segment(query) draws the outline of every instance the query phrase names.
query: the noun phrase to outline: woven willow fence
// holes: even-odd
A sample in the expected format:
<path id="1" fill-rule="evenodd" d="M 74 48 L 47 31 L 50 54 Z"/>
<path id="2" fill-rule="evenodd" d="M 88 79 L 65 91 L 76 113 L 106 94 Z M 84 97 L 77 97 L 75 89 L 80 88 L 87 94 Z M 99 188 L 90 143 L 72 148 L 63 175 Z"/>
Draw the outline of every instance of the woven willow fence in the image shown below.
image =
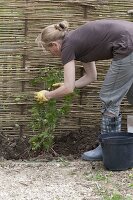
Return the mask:
<path id="1" fill-rule="evenodd" d="M 39 75 L 40 71 L 40 68 L 53 67 L 58 69 L 61 65 L 61 63 L 59 59 L 52 58 L 49 54 L 45 55 L 43 53 L 36 45 L 34 41 L 41 29 L 47 25 L 58 22 L 64 19 L 68 20 L 72 30 L 85 22 L 85 21 L 106 18 L 112 18 L 132 20 L 132 16 L 126 13 L 128 10 L 133 8 L 133 0 L 89 0 L 91 1 L 78 0 L 69 1 L 57 0 L 1 0 L 0 5 L 0 102 L 0 128 L 1 132 L 11 137 L 27 135 L 33 135 L 32 131 L 27 127 L 31 120 L 29 110 L 33 104 L 30 98 L 26 98 L 29 94 L 37 89 L 30 85 L 30 81 Z M 94 129 L 100 122 L 100 101 L 98 96 L 100 88 L 109 65 L 110 61 L 97 61 L 98 77 L 98 81 L 80 91 L 80 96 L 74 99 L 70 115 L 66 119 L 62 119 L 56 129 L 56 134 L 60 134 L 63 130 L 71 130 L 86 126 Z M 132 108 L 125 99 L 122 104 L 123 120 L 124 127 L 126 123 L 126 115 L 133 112 Z M 77 78 L 83 74 L 83 69 L 81 68 L 79 63 L 77 63 L 77 71 L 76 69 Z M 62 100 L 58 101 L 60 105 Z"/>

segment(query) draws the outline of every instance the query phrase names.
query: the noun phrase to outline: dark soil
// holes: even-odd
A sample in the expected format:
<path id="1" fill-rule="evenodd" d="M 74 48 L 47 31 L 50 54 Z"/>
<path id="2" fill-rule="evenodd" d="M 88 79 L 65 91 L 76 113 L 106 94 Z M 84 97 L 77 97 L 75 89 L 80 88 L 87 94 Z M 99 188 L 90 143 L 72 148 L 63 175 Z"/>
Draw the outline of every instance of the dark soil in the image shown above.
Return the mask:
<path id="1" fill-rule="evenodd" d="M 55 137 L 54 142 L 53 150 L 55 150 L 49 153 L 45 153 L 44 151 L 33 152 L 31 149 L 29 142 L 29 138 L 25 136 L 20 138 L 15 138 L 11 139 L 6 137 L 6 136 L 1 133 L 0 136 L 0 157 L 2 157 L 5 159 L 16 159 L 14 160 L 21 159 L 29 159 L 35 157 L 41 156 L 44 158 L 52 159 L 55 156 L 70 156 L 74 158 L 78 158 L 85 151 L 90 150 L 94 148 L 98 145 L 98 139 L 99 131 L 99 127 L 95 127 L 95 129 L 91 129 L 86 127 L 78 130 L 65 132 L 61 135 L 57 137 L 58 136 Z"/>
<path id="2" fill-rule="evenodd" d="M 81 154 L 85 151 L 90 150 L 94 148 L 98 145 L 98 137 L 100 130 L 99 132 L 99 128 L 92 129 L 85 127 L 86 128 L 82 128 L 77 131 L 70 131 L 63 134 L 59 137 L 55 138 L 55 142 L 54 149 L 58 154 L 67 156 L 72 155 L 76 158 L 80 157 Z"/>

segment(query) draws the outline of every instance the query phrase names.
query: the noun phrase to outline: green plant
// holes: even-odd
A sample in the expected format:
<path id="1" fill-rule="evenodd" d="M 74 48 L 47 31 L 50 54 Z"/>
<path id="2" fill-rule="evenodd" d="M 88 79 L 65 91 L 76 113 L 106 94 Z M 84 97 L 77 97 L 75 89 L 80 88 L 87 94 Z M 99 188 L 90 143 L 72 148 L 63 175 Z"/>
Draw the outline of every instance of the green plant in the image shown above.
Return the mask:
<path id="1" fill-rule="evenodd" d="M 53 133 L 60 118 L 68 114 L 70 110 L 71 103 L 73 98 L 73 94 L 69 95 L 67 95 L 63 100 L 63 102 L 60 107 L 55 99 L 52 99 L 47 102 L 45 102 L 42 104 L 35 102 L 34 103 L 31 110 L 31 120 L 32 118 L 31 127 L 34 133 L 39 132 L 38 134 L 34 136 L 30 139 L 30 143 L 32 147 L 33 150 L 44 149 L 45 151 L 49 151 L 53 147 L 54 135 Z M 45 70 L 45 75 L 42 75 L 33 80 L 32 83 L 34 86 L 38 84 L 41 84 L 45 82 L 45 89 L 53 90 L 52 89 L 52 85 L 57 82 L 61 82 L 62 80 L 62 73 L 60 70 L 58 73 L 56 69 L 50 69 L 46 72 Z"/>
<path id="2" fill-rule="evenodd" d="M 94 178 L 95 180 L 99 181 L 103 181 L 107 180 L 107 177 L 106 176 L 101 174 L 97 172 Z"/>
<path id="3" fill-rule="evenodd" d="M 121 194 L 114 193 L 110 195 L 106 193 L 104 194 L 103 195 L 103 200 L 130 200 L 133 198 L 130 196 L 126 195 L 125 197 Z"/>
<path id="4" fill-rule="evenodd" d="M 88 173 L 83 174 L 87 177 L 85 178 L 90 181 L 90 180 L 95 181 L 106 181 L 107 182 L 108 181 L 108 177 L 107 176 L 102 174 L 101 172 L 97 172 L 96 174 Z"/>
<path id="5" fill-rule="evenodd" d="M 122 200 L 124 198 L 119 194 L 114 194 L 111 196 L 111 200 Z"/>

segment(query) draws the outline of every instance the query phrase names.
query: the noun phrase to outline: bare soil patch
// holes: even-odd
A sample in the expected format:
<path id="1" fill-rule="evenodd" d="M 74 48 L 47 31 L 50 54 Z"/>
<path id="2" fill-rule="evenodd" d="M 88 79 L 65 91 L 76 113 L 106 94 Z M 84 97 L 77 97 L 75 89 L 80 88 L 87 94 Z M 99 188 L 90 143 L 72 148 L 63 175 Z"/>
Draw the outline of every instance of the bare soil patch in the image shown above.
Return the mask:
<path id="1" fill-rule="evenodd" d="M 94 148 L 98 145 L 98 141 L 97 137 L 99 134 L 99 127 L 95 127 L 95 129 L 91 129 L 86 127 L 78 130 L 72 131 L 68 131 L 63 133 L 59 136 L 58 137 L 56 136 L 54 140 L 54 144 L 53 148 L 54 150 L 57 154 L 59 156 L 63 155 L 64 156 L 71 156 L 74 158 L 79 158 L 82 153 L 83 152 Z M 30 158 L 42 155 L 44 157 L 50 158 L 50 159 L 56 155 L 52 152 L 46 153 L 43 150 L 35 152 L 31 151 L 31 148 L 29 144 L 29 137 L 23 136 L 25 137 L 17 138 L 9 138 L 8 136 L 4 135 L 1 132 L 0 137 L 0 157 L 2 157 L 9 160 L 12 159 L 18 160 L 19 159 L 30 159 Z"/>

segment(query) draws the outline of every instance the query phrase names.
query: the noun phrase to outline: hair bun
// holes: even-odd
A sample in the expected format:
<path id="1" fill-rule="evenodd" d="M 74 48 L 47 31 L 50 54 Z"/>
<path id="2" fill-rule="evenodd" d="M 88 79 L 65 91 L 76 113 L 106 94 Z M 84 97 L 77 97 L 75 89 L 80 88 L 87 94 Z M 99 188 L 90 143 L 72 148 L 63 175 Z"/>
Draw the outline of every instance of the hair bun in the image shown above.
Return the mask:
<path id="1" fill-rule="evenodd" d="M 69 26 L 69 23 L 68 22 L 64 20 L 65 21 L 60 22 L 60 23 L 55 25 L 55 28 L 60 31 L 67 31 Z"/>

